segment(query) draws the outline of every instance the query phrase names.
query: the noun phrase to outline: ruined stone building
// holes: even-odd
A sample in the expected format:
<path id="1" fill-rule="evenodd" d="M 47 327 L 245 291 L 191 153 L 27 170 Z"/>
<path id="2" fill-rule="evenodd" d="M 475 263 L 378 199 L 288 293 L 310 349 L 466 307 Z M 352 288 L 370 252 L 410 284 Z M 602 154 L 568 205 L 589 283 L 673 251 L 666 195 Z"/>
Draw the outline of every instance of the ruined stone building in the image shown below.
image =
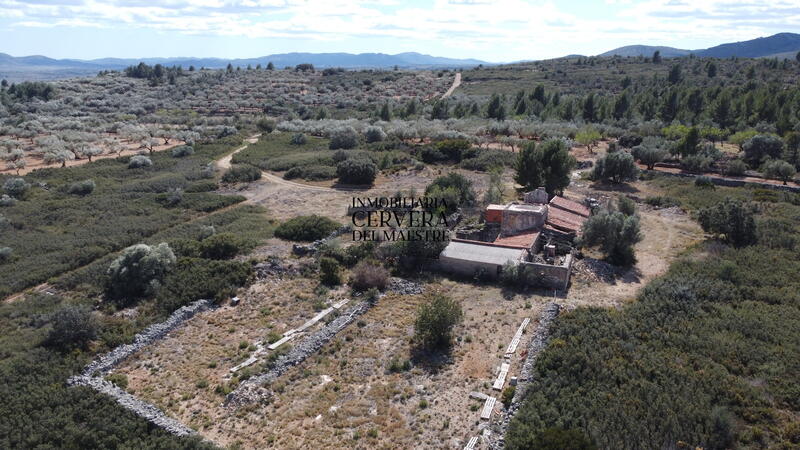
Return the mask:
<path id="1" fill-rule="evenodd" d="M 557 289 L 567 289 L 572 263 L 574 259 L 572 241 L 580 234 L 582 226 L 591 214 L 591 210 L 582 204 L 557 196 L 549 200 L 545 188 L 540 188 L 525 194 L 523 203 L 513 203 L 502 205 L 489 204 L 484 213 L 485 222 L 481 228 L 469 230 L 457 230 L 455 236 L 440 255 L 436 265 L 440 270 L 465 276 L 483 276 L 489 278 L 498 278 L 506 263 L 521 264 L 535 275 L 541 284 Z"/>

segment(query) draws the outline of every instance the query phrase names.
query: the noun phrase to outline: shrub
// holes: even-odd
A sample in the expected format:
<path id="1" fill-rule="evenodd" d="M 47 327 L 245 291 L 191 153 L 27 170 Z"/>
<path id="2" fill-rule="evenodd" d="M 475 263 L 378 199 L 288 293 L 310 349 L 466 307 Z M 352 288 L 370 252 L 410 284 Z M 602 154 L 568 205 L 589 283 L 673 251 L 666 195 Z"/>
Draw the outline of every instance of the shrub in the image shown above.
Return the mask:
<path id="1" fill-rule="evenodd" d="M 560 450 L 595 450 L 598 448 L 582 431 L 575 429 L 547 428 L 535 434 L 529 434 L 525 435 L 517 434 L 511 434 L 508 438 L 509 448 L 514 449 Z"/>
<path id="2" fill-rule="evenodd" d="M 149 167 L 153 164 L 150 158 L 144 155 L 136 155 L 131 157 L 128 164 L 128 168 L 131 169 Z"/>
<path id="3" fill-rule="evenodd" d="M 363 159 L 347 159 L 337 164 L 336 172 L 339 180 L 342 183 L 349 184 L 368 185 L 373 183 L 377 173 L 377 166 L 371 161 Z"/>
<path id="4" fill-rule="evenodd" d="M 291 168 L 284 173 L 283 178 L 288 180 L 300 178 L 306 180 L 313 181 L 328 180 L 336 177 L 336 169 L 330 166 L 312 165 L 313 166 L 299 167 L 295 167 Z"/>
<path id="5" fill-rule="evenodd" d="M 70 194 L 83 196 L 92 193 L 96 186 L 95 182 L 90 179 L 86 180 L 73 183 L 68 186 L 67 191 Z"/>
<path id="6" fill-rule="evenodd" d="M 366 128 L 364 133 L 365 139 L 367 143 L 379 142 L 385 140 L 387 136 L 383 129 L 377 126 L 370 126 Z"/>
<path id="7" fill-rule="evenodd" d="M 305 134 L 301 133 L 294 133 L 290 140 L 290 144 L 295 145 L 305 145 L 308 141 L 308 140 Z"/>
<path id="8" fill-rule="evenodd" d="M 338 262 L 335 259 L 327 257 L 321 257 L 319 261 L 320 279 L 321 283 L 331 286 L 337 285 L 341 283 L 340 267 Z"/>
<path id="9" fill-rule="evenodd" d="M 52 326 L 45 341 L 47 345 L 64 349 L 79 348 L 85 348 L 88 343 L 96 337 L 97 331 L 96 323 L 90 311 L 87 307 L 79 306 L 66 306 L 53 313 L 50 319 Z"/>
<path id="10" fill-rule="evenodd" d="M 681 161 L 681 167 L 686 170 L 691 172 L 700 173 L 705 172 L 709 170 L 713 161 L 709 158 L 698 154 L 684 157 Z"/>
<path id="11" fill-rule="evenodd" d="M 256 125 L 258 129 L 264 133 L 270 134 L 274 130 L 276 125 L 275 121 L 265 117 L 261 117 L 257 122 Z"/>
<path id="12" fill-rule="evenodd" d="M 350 149 L 355 148 L 358 144 L 358 135 L 354 128 L 347 126 L 349 127 L 341 127 L 336 129 L 331 132 L 329 146 L 330 150 L 345 149 Z"/>
<path id="13" fill-rule="evenodd" d="M 618 138 L 618 143 L 621 147 L 628 148 L 633 148 L 641 144 L 643 140 L 643 137 L 637 134 L 626 134 Z"/>
<path id="14" fill-rule="evenodd" d="M 105 379 L 107 381 L 122 389 L 126 389 L 128 385 L 128 379 L 125 374 L 117 373 L 113 373 L 106 376 Z"/>
<path id="15" fill-rule="evenodd" d="M 451 212 L 462 206 L 471 206 L 475 204 L 476 200 L 476 195 L 471 181 L 459 173 L 452 172 L 438 177 L 425 188 L 425 196 L 431 196 L 437 192 L 441 193 L 451 189 L 455 194 L 454 198 L 458 201 L 455 205 L 447 204 L 447 212 Z"/>
<path id="16" fill-rule="evenodd" d="M 701 209 L 698 214 L 698 220 L 704 231 L 718 235 L 722 235 L 724 240 L 738 247 L 745 246 L 756 242 L 756 226 L 752 210 L 744 205 L 741 201 L 735 200 L 727 197 L 724 201 L 713 206 Z"/>
<path id="17" fill-rule="evenodd" d="M 434 293 L 427 298 L 418 309 L 414 326 L 415 330 L 414 338 L 417 344 L 423 348 L 429 350 L 445 348 L 451 344 L 453 328 L 463 320 L 463 312 L 460 303 L 440 293 Z"/>
<path id="18" fill-rule="evenodd" d="M 435 143 L 436 150 L 447 157 L 447 158 L 456 162 L 460 162 L 463 158 L 467 157 L 474 156 L 474 152 L 470 152 L 471 148 L 471 145 L 469 141 L 465 139 L 446 139 Z M 469 155 L 468 156 L 468 152 L 473 154 Z"/>
<path id="19" fill-rule="evenodd" d="M 764 177 L 781 180 L 785 186 L 788 180 L 792 179 L 795 175 L 796 171 L 793 165 L 785 161 L 779 160 L 769 160 L 763 165 L 762 169 Z"/>
<path id="20" fill-rule="evenodd" d="M 8 207 L 13 206 L 16 204 L 17 200 L 14 198 L 6 194 L 3 194 L 0 198 L 0 207 Z"/>
<path id="21" fill-rule="evenodd" d="M 516 160 L 515 154 L 506 151 L 491 149 L 481 151 L 476 157 L 474 157 L 465 159 L 461 161 L 460 166 L 465 169 L 470 170 L 487 172 L 494 168 L 500 167 L 500 168 L 513 166 Z"/>
<path id="22" fill-rule="evenodd" d="M 166 194 L 163 194 L 163 200 L 165 205 L 170 207 L 175 206 L 179 204 L 183 201 L 183 190 L 179 188 L 174 188 L 169 190 Z"/>
<path id="23" fill-rule="evenodd" d="M 226 260 L 212 260 L 200 258 L 180 258 L 175 266 L 165 277 L 157 296 L 156 303 L 160 310 L 169 313 L 182 306 L 199 299 L 213 299 L 218 302 L 235 295 L 236 289 L 244 285 L 253 276 L 253 269 L 251 263 Z"/>
<path id="24" fill-rule="evenodd" d="M 301 241 L 313 241 L 325 238 L 340 227 L 340 224 L 326 217 L 317 215 L 310 215 L 308 216 L 301 216 L 295 217 L 284 222 L 277 227 L 274 234 L 278 237 L 286 240 Z"/>
<path id="25" fill-rule="evenodd" d="M 334 163 L 338 163 L 344 161 L 349 158 L 350 154 L 346 151 L 342 150 L 338 150 L 333 153 L 332 157 L 331 157 Z"/>
<path id="26" fill-rule="evenodd" d="M 631 154 L 623 152 L 616 152 L 607 155 L 601 159 L 597 160 L 592 172 L 591 178 L 594 180 L 609 180 L 615 183 L 620 183 L 626 181 L 634 181 L 638 175 L 638 169 Z"/>
<path id="27" fill-rule="evenodd" d="M 353 289 L 360 291 L 364 291 L 372 288 L 376 288 L 380 290 L 384 290 L 388 284 L 389 274 L 385 268 L 379 265 L 365 261 L 360 261 L 353 269 L 350 280 L 350 284 Z"/>
<path id="28" fill-rule="evenodd" d="M 128 247 L 122 251 L 121 255 L 112 262 L 107 272 L 108 276 L 107 293 L 114 299 L 126 299 L 152 295 L 159 287 L 165 275 L 176 262 L 176 258 L 170 247 L 165 242 L 156 246 L 149 246 L 145 244 L 139 244 Z"/>
<path id="29" fill-rule="evenodd" d="M 700 176 L 695 178 L 694 183 L 695 187 L 708 188 L 715 188 L 715 185 L 713 181 L 710 177 L 706 176 Z"/>
<path id="30" fill-rule="evenodd" d="M 645 198 L 644 202 L 654 207 L 659 208 L 666 208 L 674 206 L 680 206 L 680 201 L 676 199 L 670 197 L 664 196 L 652 196 Z"/>
<path id="31" fill-rule="evenodd" d="M 194 154 L 194 148 L 190 145 L 183 145 L 172 148 L 171 153 L 172 157 L 179 158 L 189 156 Z"/>
<path id="32" fill-rule="evenodd" d="M 11 259 L 13 255 L 13 249 L 9 247 L 0 247 L 0 263 L 4 263 L 11 260 Z"/>
<path id="33" fill-rule="evenodd" d="M 199 249 L 200 253 L 203 258 L 214 259 L 218 260 L 231 258 L 239 253 L 244 247 L 243 242 L 238 237 L 231 233 L 218 233 L 210 236 L 200 241 Z"/>
<path id="34" fill-rule="evenodd" d="M 503 390 L 502 394 L 501 401 L 506 408 L 510 406 L 514 396 L 516 388 L 515 386 L 511 386 L 509 385 Z"/>
<path id="35" fill-rule="evenodd" d="M 23 197 L 30 188 L 30 184 L 26 182 L 23 178 L 11 178 L 6 181 L 3 185 L 3 189 L 6 194 L 11 197 L 19 199 Z"/>
<path id="36" fill-rule="evenodd" d="M 226 183 L 249 182 L 257 180 L 261 178 L 261 171 L 256 167 L 248 165 L 235 165 L 224 174 L 221 180 Z"/>
<path id="37" fill-rule="evenodd" d="M 722 173 L 728 176 L 740 176 L 744 175 L 747 169 L 747 164 L 743 161 L 739 159 L 735 159 L 728 162 Z"/>

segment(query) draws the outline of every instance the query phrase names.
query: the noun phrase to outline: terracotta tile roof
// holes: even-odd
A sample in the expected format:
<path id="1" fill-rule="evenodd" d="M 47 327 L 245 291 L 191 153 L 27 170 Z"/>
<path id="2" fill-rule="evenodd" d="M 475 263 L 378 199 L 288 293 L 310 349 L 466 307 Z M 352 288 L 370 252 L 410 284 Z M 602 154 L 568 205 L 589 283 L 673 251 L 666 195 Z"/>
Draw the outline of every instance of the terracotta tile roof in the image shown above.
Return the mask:
<path id="1" fill-rule="evenodd" d="M 577 214 L 572 213 L 562 209 L 555 208 L 551 208 L 548 213 L 547 223 L 557 229 L 570 232 L 579 232 L 587 218 Z"/>
<path id="2" fill-rule="evenodd" d="M 499 237 L 492 244 L 501 245 L 509 247 L 522 248 L 530 248 L 538 238 L 540 232 L 536 231 L 529 231 L 511 236 Z"/>
<path id="3" fill-rule="evenodd" d="M 568 211 L 574 214 L 580 215 L 588 218 L 591 214 L 591 210 L 587 207 L 577 202 L 572 201 L 567 199 L 563 197 L 556 196 L 550 201 L 550 205 L 556 208 L 563 210 Z"/>

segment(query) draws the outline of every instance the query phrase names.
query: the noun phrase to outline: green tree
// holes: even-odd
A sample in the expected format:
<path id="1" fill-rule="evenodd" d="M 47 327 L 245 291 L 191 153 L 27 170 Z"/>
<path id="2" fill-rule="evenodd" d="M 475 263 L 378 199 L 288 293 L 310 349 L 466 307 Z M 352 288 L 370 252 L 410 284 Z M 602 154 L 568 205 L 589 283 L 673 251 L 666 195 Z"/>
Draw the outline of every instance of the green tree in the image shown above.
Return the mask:
<path id="1" fill-rule="evenodd" d="M 522 186 L 524 191 L 530 191 L 539 187 L 544 186 L 548 193 L 555 194 L 562 192 L 570 183 L 570 175 L 576 164 L 575 159 L 569 153 L 566 145 L 562 139 L 550 139 L 537 147 L 532 143 L 526 144 L 518 155 L 515 164 L 516 173 L 514 178 L 516 182 Z"/>
<path id="2" fill-rule="evenodd" d="M 391 111 L 388 103 L 384 103 L 381 108 L 379 115 L 380 119 L 383 121 L 387 121 L 387 122 L 391 120 Z"/>
<path id="3" fill-rule="evenodd" d="M 347 159 L 337 164 L 336 171 L 339 182 L 347 184 L 366 185 L 371 185 L 374 181 L 377 175 L 378 170 L 376 164 L 367 159 Z"/>
<path id="4" fill-rule="evenodd" d="M 496 94 L 492 94 L 489 102 L 487 108 L 487 117 L 493 119 L 501 121 L 505 119 L 506 115 L 505 108 L 503 104 L 503 100 L 500 95 Z"/>
<path id="5" fill-rule="evenodd" d="M 267 63 L 266 69 L 267 70 L 271 71 L 274 70 L 274 65 L 271 61 Z"/>
<path id="6" fill-rule="evenodd" d="M 176 258 L 170 247 L 165 242 L 154 246 L 139 244 L 128 247 L 122 251 L 121 255 L 112 262 L 107 272 L 108 280 L 106 293 L 113 298 L 128 303 L 133 299 L 154 294 L 160 286 L 162 279 L 176 262 Z"/>
<path id="7" fill-rule="evenodd" d="M 49 332 L 45 341 L 47 345 L 67 350 L 74 348 L 86 348 L 87 344 L 96 337 L 97 329 L 97 325 L 89 308 L 84 306 L 75 306 L 69 305 L 63 307 L 52 314 L 50 320 L 52 327 Z"/>
<path id="8" fill-rule="evenodd" d="M 594 122 L 597 114 L 595 103 L 595 98 L 594 93 L 590 93 L 585 100 L 583 104 L 583 110 L 582 117 L 585 122 Z"/>
<path id="9" fill-rule="evenodd" d="M 740 201 L 727 197 L 724 201 L 712 206 L 701 209 L 698 214 L 698 220 L 704 231 L 722 236 L 723 240 L 737 247 L 749 245 L 756 242 L 756 226 L 753 211 Z"/>
<path id="10" fill-rule="evenodd" d="M 697 154 L 700 141 L 700 135 L 699 130 L 695 127 L 691 127 L 684 137 L 677 144 L 675 150 L 683 157 L 685 157 Z"/>
<path id="11" fill-rule="evenodd" d="M 677 84 L 682 80 L 681 65 L 679 64 L 674 64 L 671 68 L 668 74 L 668 82 L 671 84 Z"/>
<path id="12" fill-rule="evenodd" d="M 662 62 L 662 58 L 659 50 L 655 50 L 652 57 L 652 62 L 655 64 L 659 64 Z"/>
<path id="13" fill-rule="evenodd" d="M 716 77 L 717 73 L 717 65 L 712 61 L 707 64 L 706 69 L 707 75 L 710 79 Z"/>
<path id="14" fill-rule="evenodd" d="M 616 100 L 614 104 L 613 114 L 611 115 L 617 120 L 623 119 L 629 110 L 630 106 L 630 102 L 627 91 L 623 91 L 623 92 Z"/>
<path id="15" fill-rule="evenodd" d="M 753 168 L 757 168 L 768 159 L 778 159 L 782 156 L 784 144 L 780 137 L 772 135 L 756 135 L 744 142 L 742 146 L 744 153 L 743 159 Z"/>
<path id="16" fill-rule="evenodd" d="M 448 209 L 452 209 L 453 211 L 459 207 L 466 206 L 471 206 L 475 204 L 476 198 L 476 194 L 474 190 L 472 182 L 461 174 L 455 172 L 451 172 L 446 175 L 438 177 L 426 187 L 425 192 L 426 197 L 437 189 L 443 191 L 452 188 L 455 193 L 458 204 L 452 206 L 448 205 Z"/>
<path id="17" fill-rule="evenodd" d="M 632 155 L 621 151 L 608 154 L 601 159 L 597 160 L 592 172 L 592 180 L 609 180 L 614 183 L 618 183 L 635 180 L 638 175 L 638 169 Z"/>
<path id="18" fill-rule="evenodd" d="M 638 215 L 628 215 L 618 211 L 603 211 L 592 216 L 584 223 L 582 237 L 580 243 L 584 246 L 599 246 L 608 261 L 615 265 L 628 266 L 636 263 L 634 245 L 642 239 L 640 231 L 639 219 Z"/>
<path id="19" fill-rule="evenodd" d="M 333 286 L 341 284 L 340 264 L 336 260 L 330 257 L 321 257 L 319 261 L 320 279 L 321 283 L 326 285 Z"/>
<path id="20" fill-rule="evenodd" d="M 792 179 L 796 173 L 795 167 L 791 164 L 782 160 L 768 160 L 762 168 L 763 174 L 768 178 L 778 179 L 782 181 L 785 186 L 788 180 Z"/>
<path id="21" fill-rule="evenodd" d="M 656 163 L 663 161 L 666 157 L 667 151 L 663 148 L 664 144 L 663 140 L 655 138 L 649 137 L 644 139 L 641 144 L 633 148 L 631 154 L 633 157 L 643 164 L 646 165 L 648 170 L 653 170 Z"/>
<path id="22" fill-rule="evenodd" d="M 440 293 L 433 293 L 419 307 L 414 325 L 415 331 L 414 338 L 417 344 L 424 349 L 431 350 L 441 349 L 449 347 L 451 343 L 453 330 L 463 319 L 463 312 L 459 302 Z"/>
<path id="23" fill-rule="evenodd" d="M 583 127 L 577 134 L 576 132 L 575 140 L 582 145 L 586 146 L 588 151 L 593 154 L 593 148 L 597 142 L 602 138 L 601 134 L 593 127 L 589 126 L 587 127 Z"/>

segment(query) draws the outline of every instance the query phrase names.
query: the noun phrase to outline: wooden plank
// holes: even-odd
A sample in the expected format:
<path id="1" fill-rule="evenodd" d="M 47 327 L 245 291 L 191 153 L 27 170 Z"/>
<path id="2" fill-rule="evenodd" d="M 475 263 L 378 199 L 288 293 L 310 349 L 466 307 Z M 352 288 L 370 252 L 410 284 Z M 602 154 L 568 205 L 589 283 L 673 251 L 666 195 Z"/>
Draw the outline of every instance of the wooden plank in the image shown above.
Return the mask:
<path id="1" fill-rule="evenodd" d="M 476 445 L 478 441 L 478 438 L 479 437 L 475 436 L 471 438 L 470 439 L 467 444 L 464 448 L 464 450 L 474 450 Z"/>
<path id="2" fill-rule="evenodd" d="M 513 354 L 518 346 L 522 336 L 524 330 L 531 320 L 529 318 L 525 318 L 513 337 L 511 342 L 508 347 L 505 353 L 508 358 L 510 354 Z"/>
<path id="3" fill-rule="evenodd" d="M 507 376 L 510 366 L 508 363 L 502 363 L 501 366 L 500 372 L 493 386 L 493 389 L 498 390 L 502 390 L 505 383 L 505 380 Z"/>
<path id="4" fill-rule="evenodd" d="M 296 333 L 291 335 L 282 337 L 281 339 L 269 345 L 268 348 L 270 350 L 274 350 L 295 337 L 297 335 Z"/>
<path id="5" fill-rule="evenodd" d="M 487 398 L 481 413 L 481 419 L 490 419 L 496 402 L 496 398 L 494 397 Z"/>
<path id="6" fill-rule="evenodd" d="M 334 304 L 333 303 L 333 308 L 335 309 L 339 309 L 343 306 L 349 302 L 349 299 L 345 299 L 341 301 Z"/>

